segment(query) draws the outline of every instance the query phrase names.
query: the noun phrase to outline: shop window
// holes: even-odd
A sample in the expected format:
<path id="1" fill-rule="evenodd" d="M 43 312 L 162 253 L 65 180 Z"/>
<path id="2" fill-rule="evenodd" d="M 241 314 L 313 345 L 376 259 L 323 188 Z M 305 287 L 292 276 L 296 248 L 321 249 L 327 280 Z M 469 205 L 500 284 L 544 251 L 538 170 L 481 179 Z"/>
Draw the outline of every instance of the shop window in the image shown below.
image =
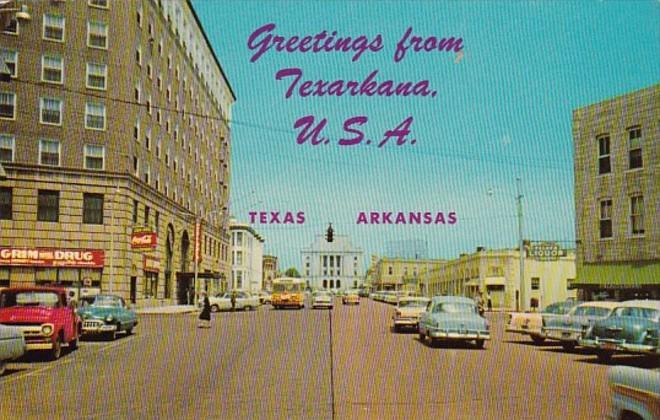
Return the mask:
<path id="1" fill-rule="evenodd" d="M 144 298 L 157 298 L 158 273 L 145 272 L 144 291 Z"/>
<path id="2" fill-rule="evenodd" d="M 57 222 L 59 217 L 59 191 L 39 190 L 38 193 L 38 199 L 37 220 L 40 221 Z"/>
<path id="3" fill-rule="evenodd" d="M 57 268 L 35 268 L 35 282 L 37 285 L 52 284 L 56 283 L 58 279 L 57 274 Z"/>
<path id="4" fill-rule="evenodd" d="M 103 224 L 103 216 L 104 198 L 103 194 L 83 193 L 83 223 L 88 224 Z"/>
<path id="5" fill-rule="evenodd" d="M 12 210 L 13 194 L 12 188 L 6 187 L 0 187 L 0 220 L 12 220 Z"/>

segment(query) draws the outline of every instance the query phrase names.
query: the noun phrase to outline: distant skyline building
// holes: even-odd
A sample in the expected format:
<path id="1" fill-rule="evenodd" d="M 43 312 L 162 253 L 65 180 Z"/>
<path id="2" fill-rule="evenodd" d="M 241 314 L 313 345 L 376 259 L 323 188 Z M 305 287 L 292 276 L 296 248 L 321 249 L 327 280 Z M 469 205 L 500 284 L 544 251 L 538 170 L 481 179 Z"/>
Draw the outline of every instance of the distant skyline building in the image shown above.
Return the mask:
<path id="1" fill-rule="evenodd" d="M 301 275 L 307 282 L 308 286 L 314 289 L 339 290 L 344 290 L 361 287 L 364 280 L 364 265 L 362 248 L 353 245 L 348 236 L 335 234 L 332 242 L 327 241 L 325 235 L 317 235 L 310 246 L 302 249 L 301 253 L 302 267 Z"/>
<path id="2" fill-rule="evenodd" d="M 426 259 L 428 255 L 428 245 L 426 240 L 416 239 L 409 239 L 405 240 L 390 241 L 385 244 L 385 257 L 393 258 L 414 259 Z"/>

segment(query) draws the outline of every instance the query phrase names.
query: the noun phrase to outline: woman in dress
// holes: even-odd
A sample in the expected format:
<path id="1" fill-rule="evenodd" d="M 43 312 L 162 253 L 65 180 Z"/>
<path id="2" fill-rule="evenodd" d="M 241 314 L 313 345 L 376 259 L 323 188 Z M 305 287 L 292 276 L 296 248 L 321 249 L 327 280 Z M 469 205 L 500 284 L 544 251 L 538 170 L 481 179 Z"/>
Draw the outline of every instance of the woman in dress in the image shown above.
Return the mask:
<path id="1" fill-rule="evenodd" d="M 198 328 L 210 328 L 211 312 L 211 307 L 209 299 L 206 292 L 202 292 L 203 307 L 201 312 L 199 316 L 199 321 Z"/>

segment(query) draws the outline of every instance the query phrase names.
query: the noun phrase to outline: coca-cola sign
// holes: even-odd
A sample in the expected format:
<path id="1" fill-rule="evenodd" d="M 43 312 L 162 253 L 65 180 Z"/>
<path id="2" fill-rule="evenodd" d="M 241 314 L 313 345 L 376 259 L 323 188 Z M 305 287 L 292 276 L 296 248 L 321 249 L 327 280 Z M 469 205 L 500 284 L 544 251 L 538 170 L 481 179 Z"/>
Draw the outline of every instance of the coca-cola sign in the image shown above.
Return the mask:
<path id="1" fill-rule="evenodd" d="M 151 249 L 156 248 L 157 244 L 157 233 L 149 231 L 134 231 L 131 237 L 131 249 Z"/>
<path id="2" fill-rule="evenodd" d="M 27 266 L 50 267 L 72 267 L 101 268 L 104 266 L 104 250 L 75 249 L 35 248 L 26 248 L 0 247 L 0 265 L 9 266 Z"/>

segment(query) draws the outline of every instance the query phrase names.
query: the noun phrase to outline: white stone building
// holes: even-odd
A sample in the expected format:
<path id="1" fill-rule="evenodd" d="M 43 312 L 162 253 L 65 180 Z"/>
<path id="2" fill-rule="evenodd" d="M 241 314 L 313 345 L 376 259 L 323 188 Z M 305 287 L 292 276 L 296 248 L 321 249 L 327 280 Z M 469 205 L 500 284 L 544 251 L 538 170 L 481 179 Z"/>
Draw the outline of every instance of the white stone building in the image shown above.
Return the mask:
<path id="1" fill-rule="evenodd" d="M 232 248 L 232 273 L 230 289 L 241 290 L 255 293 L 263 289 L 263 246 L 264 240 L 249 224 L 241 223 L 231 220 L 230 225 Z"/>
<path id="2" fill-rule="evenodd" d="M 342 235 L 334 235 L 334 241 L 329 243 L 323 235 L 317 235 L 313 243 L 301 251 L 302 265 L 301 275 L 312 289 L 343 290 L 361 287 L 364 279 L 363 252 L 361 248 L 353 246 L 348 236 Z"/>

